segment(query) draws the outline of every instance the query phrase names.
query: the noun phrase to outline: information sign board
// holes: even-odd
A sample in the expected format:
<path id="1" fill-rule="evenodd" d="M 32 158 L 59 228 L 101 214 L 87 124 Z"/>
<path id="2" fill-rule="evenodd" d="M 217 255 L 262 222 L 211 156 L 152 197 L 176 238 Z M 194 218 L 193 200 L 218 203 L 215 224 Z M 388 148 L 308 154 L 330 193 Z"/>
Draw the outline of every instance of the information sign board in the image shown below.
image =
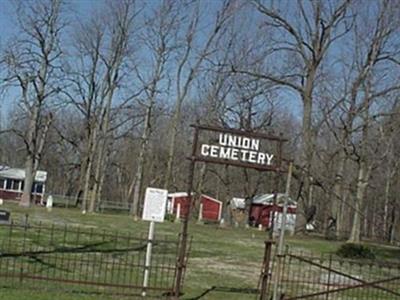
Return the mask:
<path id="1" fill-rule="evenodd" d="M 154 188 L 147 188 L 146 190 L 145 197 L 143 213 L 142 219 L 147 221 L 162 222 L 164 221 L 168 192 L 167 190 Z"/>

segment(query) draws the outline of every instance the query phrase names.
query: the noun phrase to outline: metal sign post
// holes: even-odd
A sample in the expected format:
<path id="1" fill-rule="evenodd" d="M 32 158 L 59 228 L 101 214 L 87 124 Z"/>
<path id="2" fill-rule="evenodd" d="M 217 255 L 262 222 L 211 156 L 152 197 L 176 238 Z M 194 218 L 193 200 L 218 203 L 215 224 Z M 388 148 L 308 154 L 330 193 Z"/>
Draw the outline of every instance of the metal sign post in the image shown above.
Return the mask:
<path id="1" fill-rule="evenodd" d="M 281 171 L 282 161 L 282 153 L 283 143 L 282 141 L 278 141 L 277 147 L 278 157 L 278 164 L 277 169 L 274 180 L 274 184 L 275 186 L 273 196 L 273 207 L 275 208 L 277 204 L 278 193 L 280 180 L 280 176 L 279 175 Z M 272 210 L 270 218 L 271 222 L 270 231 L 269 237 L 272 241 L 274 237 L 275 223 L 275 214 L 274 210 Z"/>
<path id="2" fill-rule="evenodd" d="M 147 188 L 145 196 L 144 206 L 142 220 L 150 221 L 149 228 L 147 244 L 146 253 L 144 272 L 142 297 L 146 296 L 150 273 L 152 251 L 152 247 L 154 238 L 155 222 L 163 222 L 165 217 L 165 213 L 167 200 L 168 191 L 167 190 L 152 188 Z"/>
<path id="3" fill-rule="evenodd" d="M 176 268 L 175 282 L 174 284 L 173 295 L 175 299 L 179 299 L 181 293 L 182 281 L 185 267 L 185 260 L 187 248 L 188 228 L 188 224 L 191 212 L 192 206 L 192 194 L 194 174 L 195 162 L 195 158 L 197 146 L 198 138 L 198 129 L 196 126 L 194 136 L 192 148 L 192 156 L 190 157 L 189 178 L 187 192 L 188 197 L 189 201 L 188 207 L 188 211 L 183 221 L 181 234 L 180 239 L 180 243 L 177 263 Z"/>
<path id="4" fill-rule="evenodd" d="M 148 238 L 146 251 L 145 266 L 144 276 L 143 283 L 143 288 L 142 297 L 146 296 L 146 289 L 148 286 L 151 262 L 152 251 L 152 247 L 154 236 L 154 232 L 155 222 L 151 220 L 149 227 Z"/>

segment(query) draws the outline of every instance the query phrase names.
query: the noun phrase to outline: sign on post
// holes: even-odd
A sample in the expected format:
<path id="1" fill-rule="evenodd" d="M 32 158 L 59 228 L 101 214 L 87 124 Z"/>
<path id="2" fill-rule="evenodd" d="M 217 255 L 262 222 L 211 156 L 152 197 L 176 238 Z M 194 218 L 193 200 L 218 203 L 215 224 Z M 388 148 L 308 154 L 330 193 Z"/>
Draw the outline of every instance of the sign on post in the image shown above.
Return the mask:
<path id="1" fill-rule="evenodd" d="M 168 191 L 163 189 L 151 188 L 146 188 L 145 198 L 142 219 L 146 221 L 163 222 L 165 217 L 166 205 L 167 201 Z"/>
<path id="2" fill-rule="evenodd" d="M 220 159 L 225 159 L 231 161 L 237 161 L 247 163 L 255 164 L 263 166 L 264 165 L 271 166 L 274 155 L 266 152 L 262 152 L 260 148 L 260 139 L 254 138 L 250 138 L 243 136 L 224 133 L 219 133 L 218 144 L 201 144 L 201 156 Z"/>
<path id="3" fill-rule="evenodd" d="M 202 162 L 234 166 L 246 168 L 251 168 L 260 171 L 271 171 L 277 173 L 283 173 L 282 162 L 283 161 L 282 152 L 283 143 L 287 140 L 279 136 L 233 129 L 216 127 L 197 124 L 199 125 L 190 125 L 195 129 L 192 147 L 191 156 L 187 158 L 191 161 L 188 180 L 188 195 L 192 194 L 195 165 L 196 162 Z M 177 270 L 176 273 L 173 293 L 175 297 L 179 297 L 180 293 L 185 265 L 187 242 L 187 233 L 192 201 L 189 201 L 188 210 L 188 214 L 183 223 L 182 230 L 182 237 L 179 249 L 179 255 L 176 266 Z M 275 180 L 275 194 L 277 193 L 279 185 L 278 180 Z M 262 284 L 266 286 L 267 279 L 264 275 Z M 264 299 L 267 296 L 263 295 Z"/>
<path id="4" fill-rule="evenodd" d="M 163 222 L 165 217 L 166 206 L 168 194 L 168 190 L 153 188 L 146 188 L 145 198 L 142 219 L 150 222 L 149 230 L 148 235 L 148 239 L 146 253 L 145 266 L 143 282 L 143 287 L 142 296 L 145 297 L 146 295 L 149 280 L 150 272 L 152 249 L 152 245 L 154 237 L 155 222 Z"/>
<path id="5" fill-rule="evenodd" d="M 219 128 L 201 125 L 193 125 L 196 129 L 196 133 L 192 156 L 190 159 L 197 161 L 236 166 L 240 167 L 256 169 L 260 171 L 267 171 L 282 172 L 281 166 L 282 160 L 282 143 L 287 140 L 280 137 L 259 133 L 242 131 L 233 129 Z M 200 137 L 203 132 L 203 141 L 197 141 Z M 204 134 L 208 133 L 208 141 Z"/>

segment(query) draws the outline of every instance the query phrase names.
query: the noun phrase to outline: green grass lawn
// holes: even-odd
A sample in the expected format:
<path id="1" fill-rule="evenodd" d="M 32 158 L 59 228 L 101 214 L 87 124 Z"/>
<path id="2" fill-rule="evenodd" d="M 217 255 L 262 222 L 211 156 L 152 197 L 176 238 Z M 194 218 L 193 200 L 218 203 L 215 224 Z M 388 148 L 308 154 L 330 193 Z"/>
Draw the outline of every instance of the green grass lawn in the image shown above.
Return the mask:
<path id="1" fill-rule="evenodd" d="M 200 295 L 205 294 L 201 299 L 229 299 L 233 300 L 258 299 L 255 294 L 237 293 L 233 291 L 238 291 L 257 288 L 264 251 L 264 242 L 267 237 L 266 233 L 255 229 L 235 228 L 223 228 L 213 225 L 203 225 L 191 223 L 189 229 L 192 240 L 189 263 L 185 279 L 183 299 L 197 299 Z M 44 207 L 35 207 L 24 209 L 12 204 L 7 204 L 2 207 L 11 211 L 12 219 L 16 222 L 22 222 L 27 214 L 29 223 L 57 224 L 62 226 L 66 224 L 70 227 L 92 228 L 99 231 L 104 230 L 126 234 L 132 233 L 146 235 L 148 227 L 148 222 L 136 221 L 126 214 L 92 214 L 82 215 L 79 210 L 75 209 L 54 208 L 50 213 Z M 45 287 L 36 290 L 0 288 L 0 299 L 8 300 L 35 299 L 119 299 L 119 296 L 110 297 L 98 295 L 48 292 Z M 298 252 L 303 251 L 315 255 L 331 253 L 337 250 L 342 243 L 315 238 L 309 237 L 288 237 L 287 242 L 290 248 Z M 156 223 L 156 236 L 165 236 L 176 239 L 182 224 L 169 222 Z M 379 259 L 400 260 L 400 248 L 373 244 L 373 249 Z"/>

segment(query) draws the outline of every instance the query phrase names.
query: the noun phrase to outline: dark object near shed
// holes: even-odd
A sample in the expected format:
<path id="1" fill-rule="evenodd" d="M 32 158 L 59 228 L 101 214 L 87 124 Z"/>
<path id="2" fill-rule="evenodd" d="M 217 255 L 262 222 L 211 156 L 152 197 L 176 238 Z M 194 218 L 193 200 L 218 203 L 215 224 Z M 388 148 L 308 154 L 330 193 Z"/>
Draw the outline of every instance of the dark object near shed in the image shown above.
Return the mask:
<path id="1" fill-rule="evenodd" d="M 10 222 L 10 212 L 5 210 L 0 210 L 0 224 L 9 224 Z"/>

